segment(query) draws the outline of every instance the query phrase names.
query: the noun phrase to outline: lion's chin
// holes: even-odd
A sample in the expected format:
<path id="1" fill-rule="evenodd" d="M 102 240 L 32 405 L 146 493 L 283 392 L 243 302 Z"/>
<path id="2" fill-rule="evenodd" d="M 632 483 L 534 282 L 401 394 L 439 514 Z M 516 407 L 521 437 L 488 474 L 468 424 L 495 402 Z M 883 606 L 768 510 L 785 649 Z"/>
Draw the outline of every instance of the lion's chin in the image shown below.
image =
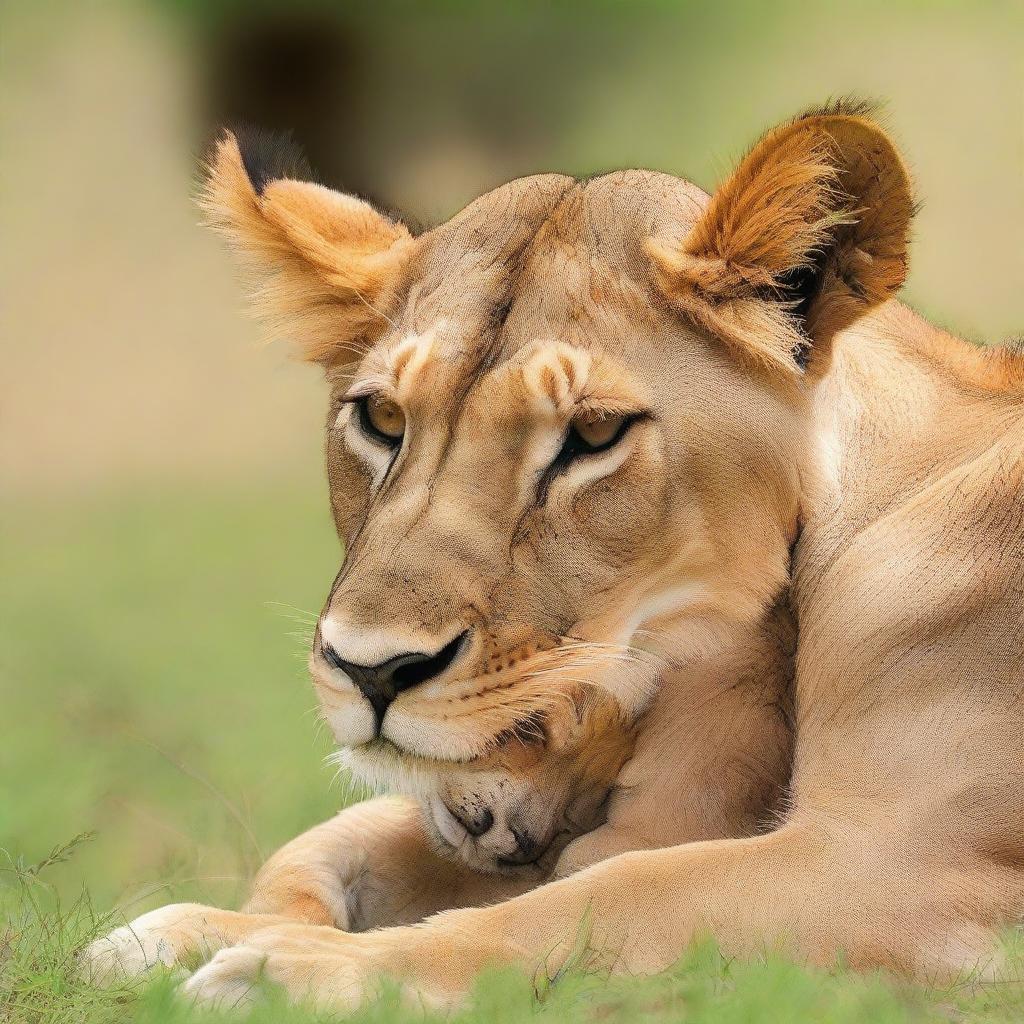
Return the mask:
<path id="1" fill-rule="evenodd" d="M 386 715 L 381 730 L 380 738 L 406 757 L 436 762 L 464 763 L 472 761 L 484 755 L 493 744 L 494 735 L 482 732 L 477 726 L 472 728 L 432 716 L 422 716 L 406 708 L 395 708 Z"/>
<path id="2" fill-rule="evenodd" d="M 421 757 L 401 748 L 388 739 L 380 737 L 357 746 L 341 746 L 329 759 L 349 773 L 353 780 L 377 793 L 397 793 L 424 800 L 437 791 L 440 774 L 452 768 L 452 762 Z"/>

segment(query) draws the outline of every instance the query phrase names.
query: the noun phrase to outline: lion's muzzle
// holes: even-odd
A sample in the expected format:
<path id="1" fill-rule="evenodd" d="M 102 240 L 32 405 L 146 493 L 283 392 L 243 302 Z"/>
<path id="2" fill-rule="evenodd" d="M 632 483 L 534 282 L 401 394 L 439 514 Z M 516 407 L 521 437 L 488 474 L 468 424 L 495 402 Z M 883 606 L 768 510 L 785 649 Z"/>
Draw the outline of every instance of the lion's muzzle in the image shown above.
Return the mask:
<path id="1" fill-rule="evenodd" d="M 314 659 L 319 658 L 330 668 L 342 674 L 352 682 L 373 708 L 377 735 L 381 730 L 385 713 L 399 693 L 444 675 L 466 647 L 468 631 L 462 631 L 434 653 L 419 651 L 403 651 L 371 665 L 348 659 L 348 648 L 340 650 L 321 635 L 314 651 Z"/>

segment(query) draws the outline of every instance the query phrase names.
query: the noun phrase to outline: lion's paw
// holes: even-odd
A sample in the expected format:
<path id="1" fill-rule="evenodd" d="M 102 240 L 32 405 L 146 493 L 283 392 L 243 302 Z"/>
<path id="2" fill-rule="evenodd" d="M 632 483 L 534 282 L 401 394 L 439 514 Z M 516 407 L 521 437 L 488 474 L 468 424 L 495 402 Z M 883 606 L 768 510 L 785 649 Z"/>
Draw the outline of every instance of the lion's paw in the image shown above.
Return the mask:
<path id="1" fill-rule="evenodd" d="M 192 918 L 200 908 L 193 904 L 173 904 L 150 912 L 92 942 L 85 948 L 80 957 L 81 970 L 87 979 L 96 985 L 109 986 L 137 978 L 159 966 L 171 968 L 178 965 L 184 922 Z"/>
<path id="2" fill-rule="evenodd" d="M 241 945 L 220 951 L 208 963 L 193 974 L 182 986 L 181 991 L 187 998 L 204 1005 L 221 1008 L 244 1008 L 256 1000 L 259 982 L 263 979 L 267 955 L 261 951 L 248 945 Z"/>
<path id="3" fill-rule="evenodd" d="M 332 929 L 297 925 L 270 927 L 252 935 L 247 942 L 220 951 L 208 963 L 193 974 L 182 986 L 183 995 L 201 1004 L 227 1008 L 246 1006 L 257 999 L 263 986 L 278 987 L 293 1002 L 304 1001 L 323 1006 L 348 1009 L 357 1007 L 367 994 L 354 958 L 347 956 L 343 946 L 335 941 L 343 934 Z"/>

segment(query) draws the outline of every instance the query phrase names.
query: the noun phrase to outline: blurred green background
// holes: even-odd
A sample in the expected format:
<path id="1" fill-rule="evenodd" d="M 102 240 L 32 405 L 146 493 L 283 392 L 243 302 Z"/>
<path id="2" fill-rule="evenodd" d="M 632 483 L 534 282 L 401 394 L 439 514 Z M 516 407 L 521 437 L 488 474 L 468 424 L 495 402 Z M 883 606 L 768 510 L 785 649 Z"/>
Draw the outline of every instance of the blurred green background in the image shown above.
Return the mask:
<path id="1" fill-rule="evenodd" d="M 516 175 L 546 170 L 586 173 L 628 165 L 657 167 L 711 188 L 762 128 L 810 104 L 847 92 L 880 98 L 914 171 L 922 200 L 907 298 L 930 317 L 982 343 L 1024 329 L 1024 5 L 1018 2 L 508 2 L 23 2 L 3 5 L 0 110 L 2 279 L 0 401 L 0 849 L 31 863 L 81 832 L 96 834 L 47 875 L 68 899 L 87 881 L 97 906 L 121 905 L 129 915 L 178 898 L 233 903 L 262 856 L 352 796 L 322 763 L 330 745 L 318 728 L 304 667 L 305 643 L 338 561 L 320 469 L 321 388 L 317 373 L 262 345 L 221 245 L 199 227 L 191 196 L 200 153 L 219 124 L 245 122 L 293 131 L 326 181 L 367 196 L 423 226 L 444 218 L 480 192 Z"/>

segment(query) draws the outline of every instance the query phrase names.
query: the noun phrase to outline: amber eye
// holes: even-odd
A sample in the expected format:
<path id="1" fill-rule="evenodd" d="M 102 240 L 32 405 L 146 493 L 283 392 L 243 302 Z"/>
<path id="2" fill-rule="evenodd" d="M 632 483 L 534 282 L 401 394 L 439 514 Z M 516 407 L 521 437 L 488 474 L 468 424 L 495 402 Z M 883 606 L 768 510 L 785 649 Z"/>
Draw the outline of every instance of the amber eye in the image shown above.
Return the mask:
<path id="1" fill-rule="evenodd" d="M 596 412 L 578 414 L 570 423 L 562 447 L 554 459 L 541 476 L 538 485 L 538 502 L 542 503 L 546 498 L 549 485 L 553 478 L 578 459 L 611 449 L 623 439 L 633 424 L 640 420 L 648 418 L 650 414 L 643 412 L 623 414 L 603 414 Z"/>
<path id="2" fill-rule="evenodd" d="M 358 401 L 360 424 L 365 433 L 375 440 L 392 447 L 396 447 L 401 443 L 405 430 L 406 421 L 404 412 L 396 402 L 382 395 L 378 394 L 364 397 Z"/>
<path id="3" fill-rule="evenodd" d="M 596 413 L 584 413 L 573 419 L 570 432 L 578 442 L 582 442 L 581 449 L 599 450 L 611 446 L 620 436 L 627 421 L 625 416 L 603 415 Z"/>

